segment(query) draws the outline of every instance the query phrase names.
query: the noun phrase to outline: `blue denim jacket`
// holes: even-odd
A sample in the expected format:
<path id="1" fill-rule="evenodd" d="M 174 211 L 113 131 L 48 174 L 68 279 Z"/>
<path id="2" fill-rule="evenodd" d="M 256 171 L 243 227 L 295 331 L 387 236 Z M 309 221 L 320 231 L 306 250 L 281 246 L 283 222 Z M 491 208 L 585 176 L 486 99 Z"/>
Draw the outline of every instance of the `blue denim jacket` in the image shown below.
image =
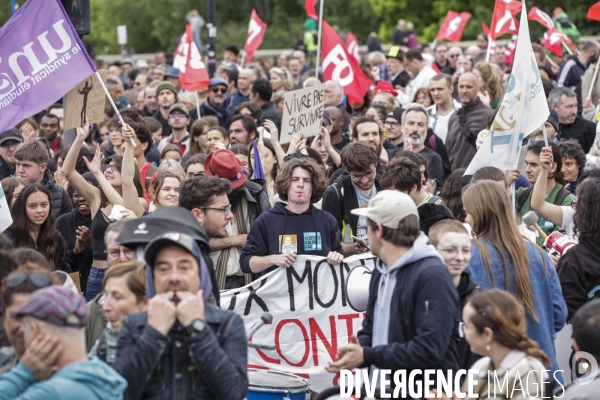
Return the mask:
<path id="1" fill-rule="evenodd" d="M 147 324 L 147 313 L 134 314 L 125 319 L 120 330 L 117 345 L 117 357 L 114 367 L 128 382 L 126 398 L 134 400 L 139 399 L 226 399 L 230 400 L 243 399 L 246 395 L 248 387 L 247 370 L 247 347 L 243 322 L 240 316 L 229 311 L 221 310 L 206 303 L 205 316 L 208 327 L 193 337 L 189 337 L 177 321 L 167 336 L 163 335 Z"/>

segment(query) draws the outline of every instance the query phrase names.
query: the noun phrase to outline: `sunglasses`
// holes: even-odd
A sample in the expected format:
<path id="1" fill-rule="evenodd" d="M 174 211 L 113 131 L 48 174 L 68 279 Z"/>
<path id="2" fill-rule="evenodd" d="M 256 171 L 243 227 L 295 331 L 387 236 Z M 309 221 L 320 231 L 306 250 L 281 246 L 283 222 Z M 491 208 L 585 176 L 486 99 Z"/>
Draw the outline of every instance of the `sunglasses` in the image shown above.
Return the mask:
<path id="1" fill-rule="evenodd" d="M 216 88 L 212 88 L 211 91 L 216 94 L 220 92 L 222 94 L 228 93 L 227 92 L 228 88 L 220 88 L 222 89 Z"/>
<path id="2" fill-rule="evenodd" d="M 184 114 L 180 114 L 179 113 L 175 114 L 169 114 L 169 118 L 174 119 L 186 118 L 188 117 Z"/>
<path id="3" fill-rule="evenodd" d="M 105 172 L 110 170 L 114 172 L 119 170 L 117 165 L 116 165 L 107 164 L 103 165 L 103 171 Z"/>
<path id="4" fill-rule="evenodd" d="M 42 288 L 47 287 L 52 285 L 52 280 L 48 275 L 38 272 L 22 272 L 20 273 L 15 273 L 10 275 L 5 279 L 5 283 L 6 287 L 10 288 L 14 288 L 22 284 L 27 280 L 37 288 Z"/>

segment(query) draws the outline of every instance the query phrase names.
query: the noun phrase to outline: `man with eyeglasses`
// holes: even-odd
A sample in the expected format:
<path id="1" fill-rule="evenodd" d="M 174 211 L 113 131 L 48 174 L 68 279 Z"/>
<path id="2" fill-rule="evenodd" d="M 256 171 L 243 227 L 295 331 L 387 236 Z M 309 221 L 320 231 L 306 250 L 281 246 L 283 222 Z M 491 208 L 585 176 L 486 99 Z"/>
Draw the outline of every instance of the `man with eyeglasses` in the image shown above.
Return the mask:
<path id="1" fill-rule="evenodd" d="M 322 204 L 322 209 L 330 213 L 336 220 L 342 236 L 342 247 L 345 256 L 364 253 L 368 251 L 368 244 L 367 239 L 368 227 L 366 223 L 366 219 L 350 214 L 350 210 L 360 207 L 366 207 L 369 201 L 381 188 L 379 181 L 380 176 L 377 172 L 378 154 L 374 148 L 365 143 L 355 142 L 345 147 L 340 154 L 342 165 L 346 172 L 336 178 L 332 185 L 325 192 Z"/>
<path id="2" fill-rule="evenodd" d="M 23 137 L 18 129 L 13 128 L 0 133 L 0 180 L 5 179 L 3 178 L 14 176 L 16 172 L 16 163 L 15 154 L 17 149 L 23 141 Z"/>
<path id="3" fill-rule="evenodd" d="M 402 115 L 405 110 L 401 107 L 396 107 L 390 111 L 386 117 L 385 122 L 387 140 L 388 140 L 394 145 L 398 147 L 403 147 L 404 140 L 404 136 L 402 132 Z"/>
<path id="4" fill-rule="evenodd" d="M 448 49 L 448 62 L 445 68 L 443 68 L 441 72 L 450 76 L 454 75 L 457 69 L 457 64 L 458 58 L 463 54 L 461 48 L 457 46 L 453 46 Z"/>
<path id="5" fill-rule="evenodd" d="M 218 119 L 219 125 L 224 128 L 227 128 L 227 109 L 226 98 L 228 91 L 228 82 L 224 79 L 220 77 L 215 77 L 210 80 L 208 88 L 208 96 L 205 102 L 200 107 L 200 112 L 202 117 L 209 116 L 214 116 Z"/>
<path id="6" fill-rule="evenodd" d="M 20 267 L 5 278 L 2 283 L 0 298 L 0 309 L 4 319 L 4 328 L 11 346 L 0 348 L 0 375 L 10 371 L 23 357 L 26 351 L 22 325 L 23 321 L 15 316 L 16 312 L 29 298 L 36 290 L 49 286 L 55 283 L 54 279 L 49 272 L 31 264 L 27 264 Z"/>
<path id="7" fill-rule="evenodd" d="M 232 190 L 227 193 L 228 202 L 224 202 L 224 198 L 216 198 L 210 207 L 217 209 L 201 209 L 194 213 L 193 208 L 199 208 L 195 198 L 204 197 L 198 191 L 206 190 L 202 185 L 195 188 L 198 192 L 189 199 L 183 188 L 180 194 L 180 205 L 191 210 L 202 226 L 210 222 L 206 217 L 210 215 L 211 221 L 217 221 L 217 226 L 209 228 L 213 231 L 210 246 L 212 250 L 210 257 L 212 261 L 220 290 L 231 289 L 244 286 L 252 282 L 252 274 L 243 274 L 239 263 L 242 247 L 246 244 L 249 232 L 259 216 L 271 209 L 264 187 L 247 179 L 246 171 L 242 164 L 230 150 L 224 149 L 212 152 L 207 158 L 204 165 L 204 171 L 207 177 L 217 177 L 229 180 Z M 220 223 L 225 223 L 225 236 L 221 236 L 222 230 Z M 184 188 L 188 188 L 190 184 L 184 184 Z M 203 204 L 209 204 L 208 200 Z"/>
<path id="8" fill-rule="evenodd" d="M 190 157 L 185 164 L 184 169 L 185 174 L 186 172 L 186 179 L 191 179 L 195 177 L 200 177 L 205 176 L 204 171 L 204 164 L 208 154 L 200 153 Z"/>
<path id="9" fill-rule="evenodd" d="M 169 123 L 169 110 L 177 101 L 177 90 L 171 82 L 165 81 L 161 81 L 157 86 L 155 91 L 158 104 L 158 110 L 151 116 L 161 123 L 162 127 L 162 136 L 163 138 L 171 135 L 172 129 Z"/>
<path id="10" fill-rule="evenodd" d="M 189 111 L 187 109 L 182 103 L 175 103 L 169 108 L 168 123 L 172 131 L 170 135 L 162 139 L 157 148 L 160 153 L 166 146 L 170 144 L 178 146 L 184 156 L 187 152 L 190 144 L 190 136 L 187 129 L 190 117 Z"/>

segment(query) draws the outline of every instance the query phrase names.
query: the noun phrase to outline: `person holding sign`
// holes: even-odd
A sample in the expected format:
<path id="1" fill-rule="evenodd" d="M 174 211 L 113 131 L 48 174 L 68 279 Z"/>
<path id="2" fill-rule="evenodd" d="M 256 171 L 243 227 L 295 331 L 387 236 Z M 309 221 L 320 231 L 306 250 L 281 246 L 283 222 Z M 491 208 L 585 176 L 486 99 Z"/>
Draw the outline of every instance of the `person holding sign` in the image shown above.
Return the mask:
<path id="1" fill-rule="evenodd" d="M 244 246 L 240 258 L 240 267 L 244 273 L 255 273 L 269 272 L 277 267 L 290 267 L 295 261 L 298 254 L 307 254 L 325 256 L 329 264 L 339 264 L 343 258 L 339 229 L 335 218 L 327 212 L 315 208 L 312 204 L 319 201 L 325 191 L 327 184 L 324 169 L 308 156 L 289 160 L 275 181 L 275 188 L 283 201 L 287 201 L 287 205 L 281 202 L 276 203 L 273 209 L 259 216 L 248 235 L 248 240 Z"/>

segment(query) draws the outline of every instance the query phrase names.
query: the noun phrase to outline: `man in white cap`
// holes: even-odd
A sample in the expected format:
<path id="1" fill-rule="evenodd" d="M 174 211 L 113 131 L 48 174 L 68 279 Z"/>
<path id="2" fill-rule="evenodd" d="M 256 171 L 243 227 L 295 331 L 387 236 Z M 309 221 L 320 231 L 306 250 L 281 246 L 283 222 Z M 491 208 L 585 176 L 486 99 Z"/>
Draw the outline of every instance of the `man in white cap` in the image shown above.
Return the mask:
<path id="1" fill-rule="evenodd" d="M 393 375 L 395 370 L 405 370 L 407 376 L 414 370 L 458 370 L 458 356 L 460 309 L 458 296 L 450 275 L 434 246 L 428 244 L 428 238 L 420 231 L 417 207 L 409 195 L 395 191 L 383 190 L 370 200 L 367 208 L 352 209 L 353 214 L 365 217 L 369 226 L 368 235 L 371 252 L 379 258 L 370 281 L 369 299 L 363 327 L 356 337 L 350 337 L 350 343 L 339 348 L 335 361 L 330 363 L 326 370 L 336 373 L 343 369 L 349 369 L 369 367 L 373 378 L 375 369 L 391 369 Z M 394 384 L 386 389 L 390 394 L 394 388 Z M 415 380 L 415 388 L 424 383 Z"/>

